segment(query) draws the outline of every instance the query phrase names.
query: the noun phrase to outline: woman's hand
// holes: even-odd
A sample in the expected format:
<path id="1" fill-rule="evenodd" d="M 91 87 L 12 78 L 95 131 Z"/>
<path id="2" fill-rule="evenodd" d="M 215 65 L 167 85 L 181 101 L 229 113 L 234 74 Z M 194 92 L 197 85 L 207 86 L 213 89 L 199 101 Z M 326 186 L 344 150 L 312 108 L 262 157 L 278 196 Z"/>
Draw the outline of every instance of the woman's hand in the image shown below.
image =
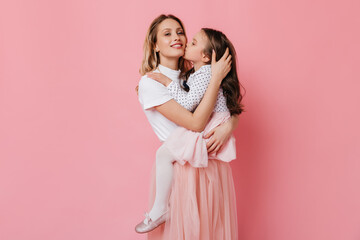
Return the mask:
<path id="1" fill-rule="evenodd" d="M 229 121 L 225 123 L 224 123 L 213 129 L 203 138 L 207 138 L 206 139 L 211 137 L 211 138 L 207 144 L 208 153 L 210 154 L 210 153 L 219 151 L 222 146 L 226 143 L 230 136 L 231 136 L 232 132 L 231 126 L 229 125 Z"/>
<path id="2" fill-rule="evenodd" d="M 135 88 L 135 90 L 138 96 L 138 89 L 139 87 L 138 84 Z"/>
<path id="3" fill-rule="evenodd" d="M 214 153 L 218 152 L 221 148 L 228 140 L 237 126 L 238 120 L 238 115 L 233 115 L 230 120 L 216 127 L 209 132 L 204 138 L 207 139 L 211 137 L 211 138 L 207 144 L 208 153 L 210 154 L 210 153 L 214 152 Z"/>
<path id="4" fill-rule="evenodd" d="M 152 79 L 157 81 L 167 87 L 172 81 L 172 80 L 163 74 L 161 73 L 153 72 L 149 72 L 145 74 L 147 75 L 147 76 Z"/>
<path id="5" fill-rule="evenodd" d="M 232 60 L 231 59 L 232 56 L 229 53 L 229 49 L 227 48 L 223 56 L 216 62 L 216 54 L 214 50 L 213 49 L 212 56 L 211 68 L 212 72 L 212 80 L 215 81 L 220 81 L 219 84 L 221 84 L 221 81 L 224 79 L 231 69 Z"/>

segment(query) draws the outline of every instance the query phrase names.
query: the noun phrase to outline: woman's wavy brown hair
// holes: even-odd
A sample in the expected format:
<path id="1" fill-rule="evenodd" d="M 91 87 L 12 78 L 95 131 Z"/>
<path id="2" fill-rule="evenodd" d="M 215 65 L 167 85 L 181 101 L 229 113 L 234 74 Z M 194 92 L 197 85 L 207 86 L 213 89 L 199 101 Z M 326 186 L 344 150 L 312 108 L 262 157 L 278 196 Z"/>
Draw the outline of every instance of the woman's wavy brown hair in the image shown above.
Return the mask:
<path id="1" fill-rule="evenodd" d="M 147 32 L 143 47 L 143 58 L 140 70 L 139 71 L 142 76 L 149 72 L 150 72 L 156 69 L 160 62 L 159 53 L 155 51 L 155 46 L 157 41 L 158 25 L 162 22 L 167 19 L 172 19 L 178 22 L 182 28 L 186 38 L 186 33 L 183 24 L 180 19 L 171 14 L 167 15 L 163 14 L 153 20 Z M 178 68 L 183 72 L 190 68 L 190 62 L 186 60 L 182 57 L 179 58 Z"/>
<path id="2" fill-rule="evenodd" d="M 236 52 L 234 46 L 222 32 L 213 29 L 207 28 L 200 29 L 204 32 L 208 39 L 208 43 L 203 51 L 205 55 L 207 55 L 209 59 L 212 59 L 212 50 L 215 50 L 216 56 L 216 62 L 222 57 L 226 50 L 226 48 L 229 48 L 229 54 L 232 55 L 232 63 L 230 72 L 227 75 L 222 81 L 221 86 L 224 95 L 226 99 L 227 107 L 231 115 L 240 114 L 244 111 L 244 107 L 242 103 L 241 103 L 243 96 L 240 90 L 240 86 L 245 90 L 239 81 L 237 73 L 236 62 Z M 189 90 L 185 81 L 189 78 L 190 74 L 195 72 L 194 68 L 187 71 L 181 72 L 180 77 L 185 82 L 184 89 L 188 91 Z M 211 65 L 211 60 L 206 63 Z"/>

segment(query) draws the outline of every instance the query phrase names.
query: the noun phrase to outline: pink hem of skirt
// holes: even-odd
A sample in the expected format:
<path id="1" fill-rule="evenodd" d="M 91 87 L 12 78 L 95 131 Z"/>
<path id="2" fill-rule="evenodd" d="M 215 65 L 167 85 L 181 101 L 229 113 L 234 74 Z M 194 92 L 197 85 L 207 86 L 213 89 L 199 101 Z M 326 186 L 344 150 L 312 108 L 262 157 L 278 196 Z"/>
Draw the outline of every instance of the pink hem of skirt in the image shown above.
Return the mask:
<path id="1" fill-rule="evenodd" d="M 159 227 L 147 234 L 149 240 L 238 240 L 238 234 L 236 200 L 235 189 L 232 175 L 232 171 L 229 163 L 217 160 L 209 160 L 207 168 L 195 168 L 188 164 L 182 165 L 176 162 L 174 164 L 174 176 L 169 201 L 170 206 L 169 210 L 171 218 Z M 155 163 L 152 169 L 151 177 L 149 209 L 152 207 L 155 196 Z"/>
<path id="2" fill-rule="evenodd" d="M 220 160 L 225 162 L 229 162 L 236 159 L 236 150 L 235 139 L 233 135 L 230 137 L 226 143 L 224 143 L 220 150 L 215 153 L 208 154 L 207 147 L 206 145 L 210 139 L 206 139 L 204 138 L 211 130 L 220 125 L 224 123 L 230 119 L 230 112 L 213 112 L 203 132 L 195 132 L 187 129 L 183 127 L 177 127 L 170 135 L 163 144 L 170 152 L 174 160 L 183 165 L 187 162 L 194 167 L 200 168 L 201 167 L 207 167 L 208 163 L 208 159 L 215 159 Z"/>

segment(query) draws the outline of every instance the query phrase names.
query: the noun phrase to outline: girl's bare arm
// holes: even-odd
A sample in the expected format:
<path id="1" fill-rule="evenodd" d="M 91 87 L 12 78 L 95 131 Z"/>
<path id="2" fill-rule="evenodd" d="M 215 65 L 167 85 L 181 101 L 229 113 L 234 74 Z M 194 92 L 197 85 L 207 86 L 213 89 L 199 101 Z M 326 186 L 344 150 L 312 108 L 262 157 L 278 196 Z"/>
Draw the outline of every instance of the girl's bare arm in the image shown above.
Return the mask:
<path id="1" fill-rule="evenodd" d="M 161 105 L 155 107 L 161 114 L 178 125 L 186 128 L 190 130 L 199 132 L 203 131 L 206 125 L 215 105 L 218 93 L 219 88 L 222 80 L 227 74 L 231 68 L 231 55 L 229 55 L 229 50 L 227 49 L 221 59 L 217 63 L 215 59 L 215 52 L 213 52 L 212 57 L 212 76 L 207 90 L 202 100 L 199 105 L 196 109 L 194 113 L 189 111 L 184 108 L 174 100 L 171 100 Z"/>

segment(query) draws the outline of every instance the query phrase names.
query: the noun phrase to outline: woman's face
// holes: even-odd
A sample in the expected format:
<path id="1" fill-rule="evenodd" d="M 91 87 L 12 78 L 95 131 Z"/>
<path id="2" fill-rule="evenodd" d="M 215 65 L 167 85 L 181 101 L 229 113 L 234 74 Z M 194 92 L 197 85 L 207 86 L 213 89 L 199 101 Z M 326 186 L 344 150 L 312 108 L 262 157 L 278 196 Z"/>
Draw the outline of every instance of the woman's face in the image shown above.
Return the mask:
<path id="1" fill-rule="evenodd" d="M 200 31 L 196 33 L 191 42 L 188 43 L 186 47 L 185 52 L 184 58 L 187 60 L 194 62 L 208 61 L 209 59 L 203 52 L 205 48 L 207 45 L 207 37 L 205 33 L 201 30 Z"/>
<path id="2" fill-rule="evenodd" d="M 155 50 L 159 52 L 161 58 L 179 58 L 183 56 L 185 47 L 187 40 L 183 30 L 181 26 L 176 20 L 171 19 L 167 19 L 159 24 L 158 28 L 157 37 L 157 41 L 155 46 Z"/>

